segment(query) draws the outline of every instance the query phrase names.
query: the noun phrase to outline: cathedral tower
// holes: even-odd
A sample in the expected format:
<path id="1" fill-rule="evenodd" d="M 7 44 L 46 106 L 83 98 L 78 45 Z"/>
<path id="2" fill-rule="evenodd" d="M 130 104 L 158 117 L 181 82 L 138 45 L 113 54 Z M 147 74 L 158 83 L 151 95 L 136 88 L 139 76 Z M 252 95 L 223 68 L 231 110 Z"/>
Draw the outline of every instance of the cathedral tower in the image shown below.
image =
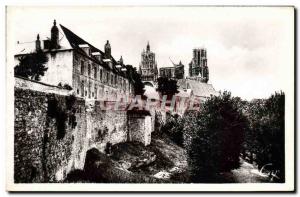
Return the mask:
<path id="1" fill-rule="evenodd" d="M 139 72 L 141 75 L 142 81 L 153 81 L 153 82 L 157 81 L 158 72 L 157 65 L 155 58 L 155 53 L 153 53 L 150 49 L 150 45 L 148 41 L 146 48 L 146 52 L 144 49 L 141 55 L 141 60 L 139 68 Z"/>
<path id="2" fill-rule="evenodd" d="M 206 49 L 202 48 L 198 48 L 193 50 L 193 57 L 191 62 L 189 65 L 189 78 L 199 80 L 199 81 L 207 83 L 209 79 L 209 73 L 207 63 L 207 53 Z"/>

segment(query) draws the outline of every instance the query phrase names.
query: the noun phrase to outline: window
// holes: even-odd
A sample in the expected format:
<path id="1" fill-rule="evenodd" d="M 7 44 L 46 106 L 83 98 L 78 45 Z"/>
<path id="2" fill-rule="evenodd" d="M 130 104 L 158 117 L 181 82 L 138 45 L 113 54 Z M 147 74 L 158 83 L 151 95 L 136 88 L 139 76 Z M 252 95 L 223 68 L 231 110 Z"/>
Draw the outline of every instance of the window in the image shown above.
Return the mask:
<path id="1" fill-rule="evenodd" d="M 82 81 L 81 84 L 81 96 L 84 97 L 84 81 Z"/>
<path id="2" fill-rule="evenodd" d="M 88 76 L 92 75 L 91 74 L 91 66 L 92 65 L 88 64 Z"/>
<path id="3" fill-rule="evenodd" d="M 111 80 L 110 84 L 113 85 L 113 83 L 114 77 L 112 73 L 111 76 Z"/>
<path id="4" fill-rule="evenodd" d="M 88 98 L 91 98 L 91 83 L 89 83 L 88 90 Z"/>
<path id="5" fill-rule="evenodd" d="M 81 64 L 81 73 L 83 76 L 84 72 L 84 61 L 82 59 Z"/>
<path id="6" fill-rule="evenodd" d="M 102 81 L 102 69 L 100 69 L 100 81 Z"/>
<path id="7" fill-rule="evenodd" d="M 97 93 L 98 95 L 97 88 L 96 86 L 94 89 L 95 97 L 96 100 L 97 98 Z"/>
<path id="8" fill-rule="evenodd" d="M 126 82 L 124 78 L 123 80 L 123 85 L 125 92 L 126 90 Z"/>
<path id="9" fill-rule="evenodd" d="M 94 79 L 97 79 L 97 67 L 95 65 L 94 70 Z"/>
<path id="10" fill-rule="evenodd" d="M 109 73 L 107 71 L 106 76 L 106 81 L 108 84 L 110 80 L 109 77 Z"/>
<path id="11" fill-rule="evenodd" d="M 115 83 L 113 84 L 117 85 L 117 75 L 115 75 Z"/>

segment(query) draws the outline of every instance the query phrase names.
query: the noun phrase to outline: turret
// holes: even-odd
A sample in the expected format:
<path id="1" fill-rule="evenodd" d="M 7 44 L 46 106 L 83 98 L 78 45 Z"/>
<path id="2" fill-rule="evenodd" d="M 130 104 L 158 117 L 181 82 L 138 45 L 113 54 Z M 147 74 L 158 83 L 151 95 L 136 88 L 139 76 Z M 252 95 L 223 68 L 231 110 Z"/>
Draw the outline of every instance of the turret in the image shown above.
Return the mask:
<path id="1" fill-rule="evenodd" d="M 123 59 L 121 55 L 119 62 L 121 66 L 122 64 L 123 66 Z"/>
<path id="2" fill-rule="evenodd" d="M 54 50 L 55 49 L 59 48 L 59 31 L 57 26 L 56 25 L 56 20 L 54 20 L 53 25 L 51 29 L 51 46 Z"/>
<path id="3" fill-rule="evenodd" d="M 37 34 L 37 39 L 35 43 L 36 43 L 36 51 L 40 51 L 41 49 L 41 44 L 39 34 Z"/>
<path id="4" fill-rule="evenodd" d="M 108 39 L 104 47 L 105 54 L 108 59 L 111 55 L 111 47 Z"/>

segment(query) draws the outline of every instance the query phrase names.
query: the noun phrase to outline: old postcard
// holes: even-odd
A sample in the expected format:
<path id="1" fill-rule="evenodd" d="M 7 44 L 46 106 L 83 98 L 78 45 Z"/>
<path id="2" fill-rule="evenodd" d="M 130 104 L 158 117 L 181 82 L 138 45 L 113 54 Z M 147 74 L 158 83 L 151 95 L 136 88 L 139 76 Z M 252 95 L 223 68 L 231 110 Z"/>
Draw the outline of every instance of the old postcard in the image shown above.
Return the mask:
<path id="1" fill-rule="evenodd" d="M 7 191 L 197 191 L 294 191 L 295 168 L 294 147 L 295 82 L 294 59 L 294 7 L 254 7 L 146 6 L 7 6 L 6 11 L 6 31 L 7 53 L 6 75 L 7 85 Z"/>

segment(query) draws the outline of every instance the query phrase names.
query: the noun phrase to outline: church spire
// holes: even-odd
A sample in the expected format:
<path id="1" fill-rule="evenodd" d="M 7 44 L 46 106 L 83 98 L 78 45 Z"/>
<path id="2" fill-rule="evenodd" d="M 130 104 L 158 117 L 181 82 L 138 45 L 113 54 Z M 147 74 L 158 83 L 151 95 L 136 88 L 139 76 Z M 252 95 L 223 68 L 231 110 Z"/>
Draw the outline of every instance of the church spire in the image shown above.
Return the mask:
<path id="1" fill-rule="evenodd" d="M 149 41 L 148 41 L 146 49 L 148 51 L 150 51 L 150 46 Z"/>

